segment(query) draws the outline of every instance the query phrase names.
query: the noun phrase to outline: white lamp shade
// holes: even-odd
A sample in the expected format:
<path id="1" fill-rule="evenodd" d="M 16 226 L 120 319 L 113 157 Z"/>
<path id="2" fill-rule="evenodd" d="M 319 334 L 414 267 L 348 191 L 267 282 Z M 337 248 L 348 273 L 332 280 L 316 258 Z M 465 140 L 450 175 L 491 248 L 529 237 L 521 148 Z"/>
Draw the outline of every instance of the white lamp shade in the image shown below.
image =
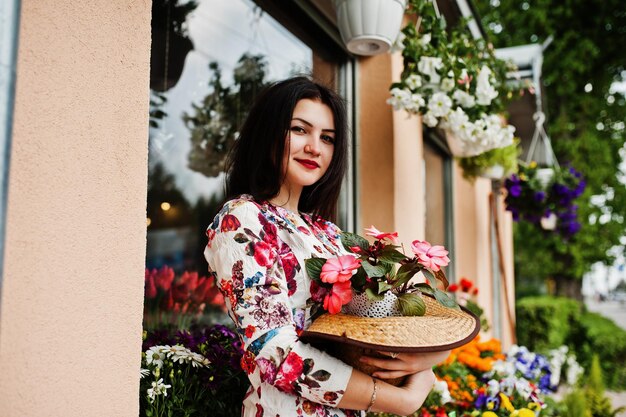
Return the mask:
<path id="1" fill-rule="evenodd" d="M 407 0 L 333 0 L 337 16 L 338 25 L 343 41 L 350 52 L 360 55 L 377 55 L 387 52 L 398 36 Z"/>

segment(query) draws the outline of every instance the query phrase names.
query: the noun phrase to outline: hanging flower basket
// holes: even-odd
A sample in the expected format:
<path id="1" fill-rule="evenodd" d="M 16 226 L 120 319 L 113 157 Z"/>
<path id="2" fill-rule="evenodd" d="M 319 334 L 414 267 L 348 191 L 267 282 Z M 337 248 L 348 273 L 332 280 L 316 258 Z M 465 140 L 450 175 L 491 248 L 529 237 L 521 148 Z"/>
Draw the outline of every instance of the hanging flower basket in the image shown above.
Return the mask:
<path id="1" fill-rule="evenodd" d="M 472 157 L 458 158 L 459 165 L 463 171 L 463 177 L 471 181 L 478 177 L 481 177 L 493 180 L 499 180 L 518 171 L 518 158 L 520 151 L 518 145 L 519 141 L 515 139 L 514 143 L 508 146 L 494 149 Z"/>
<path id="2" fill-rule="evenodd" d="M 407 0 L 333 0 L 336 11 L 339 29 L 344 43 L 350 52 L 360 55 L 377 55 L 387 52 L 398 36 Z"/>
<path id="3" fill-rule="evenodd" d="M 586 184 L 581 173 L 570 167 L 565 169 L 550 171 L 554 174 L 547 184 L 546 181 L 548 171 L 538 168 L 536 162 L 528 165 L 520 165 L 519 175 L 512 175 L 504 181 L 507 192 L 505 200 L 507 210 L 511 212 L 515 221 L 526 221 L 535 225 L 542 230 L 555 232 L 566 238 L 573 236 L 580 230 L 581 225 L 578 221 L 576 199 L 583 194 Z"/>

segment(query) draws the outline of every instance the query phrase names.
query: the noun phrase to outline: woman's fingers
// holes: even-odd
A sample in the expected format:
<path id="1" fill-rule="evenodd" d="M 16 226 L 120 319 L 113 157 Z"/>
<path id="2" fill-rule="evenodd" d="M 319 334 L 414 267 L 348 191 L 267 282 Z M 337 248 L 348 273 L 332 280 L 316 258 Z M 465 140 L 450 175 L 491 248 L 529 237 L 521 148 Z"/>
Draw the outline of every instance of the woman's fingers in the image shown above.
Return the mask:
<path id="1" fill-rule="evenodd" d="M 408 375 L 412 375 L 412 373 L 407 371 L 399 370 L 395 370 L 397 371 L 376 371 L 376 372 L 372 374 L 372 376 L 381 379 L 387 379 L 398 378 L 403 377 Z"/>
<path id="2" fill-rule="evenodd" d="M 393 359 L 391 358 L 378 358 L 366 356 L 363 356 L 359 359 L 364 363 L 375 366 L 375 367 L 388 370 L 403 370 L 412 371 L 409 368 L 409 364 L 404 363 L 400 358 Z"/>

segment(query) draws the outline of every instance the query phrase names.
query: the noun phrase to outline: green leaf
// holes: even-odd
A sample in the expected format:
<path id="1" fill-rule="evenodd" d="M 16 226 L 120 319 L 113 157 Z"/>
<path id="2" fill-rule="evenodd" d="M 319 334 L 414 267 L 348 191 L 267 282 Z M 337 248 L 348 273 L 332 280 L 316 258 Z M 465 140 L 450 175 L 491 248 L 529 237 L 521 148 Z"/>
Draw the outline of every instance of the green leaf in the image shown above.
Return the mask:
<path id="1" fill-rule="evenodd" d="M 413 284 L 410 289 L 417 289 L 422 292 L 427 294 L 434 295 L 434 288 L 432 288 L 429 284 L 425 283 L 416 283 L 418 284 Z"/>
<path id="2" fill-rule="evenodd" d="M 313 367 L 314 365 L 314 360 L 310 358 L 303 360 L 303 372 L 304 374 L 308 374 Z"/>
<path id="3" fill-rule="evenodd" d="M 434 289 L 434 295 L 437 301 L 442 305 L 446 307 L 456 309 L 461 309 L 458 305 L 455 300 L 448 296 L 447 293 L 437 289 Z"/>
<path id="4" fill-rule="evenodd" d="M 396 286 L 400 286 L 407 282 L 421 269 L 415 262 L 413 262 L 406 264 L 402 265 L 398 270 L 397 274 L 395 276 L 396 283 L 395 284 Z"/>
<path id="5" fill-rule="evenodd" d="M 373 289 L 369 288 L 368 287 L 365 291 L 366 294 L 368 298 L 369 299 L 373 301 L 380 301 L 384 299 L 384 295 L 382 295 L 375 293 Z"/>
<path id="6" fill-rule="evenodd" d="M 426 308 L 425 302 L 419 294 L 411 293 L 406 293 L 398 296 L 398 304 L 402 315 L 407 316 L 422 316 L 425 314 Z"/>
<path id="7" fill-rule="evenodd" d="M 386 272 L 386 267 L 383 265 L 373 265 L 367 261 L 363 261 L 362 266 L 366 273 L 368 277 L 372 278 L 381 277 L 385 276 Z"/>
<path id="8" fill-rule="evenodd" d="M 383 250 L 381 254 L 378 258 L 381 261 L 392 263 L 397 263 L 408 258 L 403 254 L 397 250 L 391 245 L 387 245 Z"/>
<path id="9" fill-rule="evenodd" d="M 359 247 L 364 251 L 368 250 L 370 245 L 368 241 L 364 238 L 356 234 L 351 233 L 347 232 L 343 232 L 340 237 L 342 243 L 345 249 L 350 252 L 353 253 L 351 248 L 355 246 Z"/>
<path id="10" fill-rule="evenodd" d="M 353 288 L 354 288 L 360 291 L 367 281 L 367 275 L 362 267 L 360 267 L 359 269 L 358 267 L 356 274 L 353 275 L 351 279 Z"/>
<path id="11" fill-rule="evenodd" d="M 313 378 L 318 381 L 327 381 L 330 377 L 331 374 L 327 371 L 323 370 L 319 370 L 310 375 Z"/>
<path id="12" fill-rule="evenodd" d="M 378 284 L 378 294 L 385 294 L 383 293 L 393 288 L 392 285 L 391 285 L 384 281 L 379 281 Z"/>
<path id="13" fill-rule="evenodd" d="M 314 280 L 319 281 L 320 279 L 320 275 L 322 268 L 326 261 L 326 259 L 320 258 L 310 258 L 305 260 L 305 268 L 310 278 Z"/>

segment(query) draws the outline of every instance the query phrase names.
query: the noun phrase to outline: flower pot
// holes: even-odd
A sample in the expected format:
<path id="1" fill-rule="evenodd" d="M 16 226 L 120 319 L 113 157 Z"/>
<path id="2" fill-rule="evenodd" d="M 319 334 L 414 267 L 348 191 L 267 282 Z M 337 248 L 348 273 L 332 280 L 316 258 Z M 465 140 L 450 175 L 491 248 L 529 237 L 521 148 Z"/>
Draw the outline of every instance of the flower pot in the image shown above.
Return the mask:
<path id="1" fill-rule="evenodd" d="M 504 178 L 506 174 L 504 167 L 501 165 L 497 164 L 483 170 L 480 174 L 480 176 L 488 179 L 497 180 Z"/>
<path id="2" fill-rule="evenodd" d="M 338 26 L 344 43 L 349 51 L 355 54 L 368 56 L 381 54 L 387 52 L 398 36 L 407 0 L 333 0 L 337 16 Z"/>
<path id="3" fill-rule="evenodd" d="M 557 216 L 555 213 L 551 213 L 550 215 L 542 217 L 540 220 L 540 224 L 543 229 L 546 230 L 553 230 L 556 228 L 557 222 Z"/>
<path id="4" fill-rule="evenodd" d="M 398 307 L 397 300 L 398 302 L 397 296 L 388 290 L 383 299 L 379 301 L 369 299 L 365 293 L 358 294 L 354 295 L 351 301 L 344 307 L 347 314 L 364 317 L 381 318 L 392 316 L 400 316 L 402 315 Z"/>
<path id="5" fill-rule="evenodd" d="M 463 141 L 459 138 L 449 129 L 445 129 L 445 134 L 448 147 L 452 155 L 456 157 L 470 157 L 478 155 L 482 153 L 483 151 L 476 147 L 470 147 Z"/>
<path id="6" fill-rule="evenodd" d="M 545 189 L 547 188 L 553 178 L 555 173 L 553 168 L 539 168 L 541 169 L 537 169 L 536 176 L 542 188 Z"/>

